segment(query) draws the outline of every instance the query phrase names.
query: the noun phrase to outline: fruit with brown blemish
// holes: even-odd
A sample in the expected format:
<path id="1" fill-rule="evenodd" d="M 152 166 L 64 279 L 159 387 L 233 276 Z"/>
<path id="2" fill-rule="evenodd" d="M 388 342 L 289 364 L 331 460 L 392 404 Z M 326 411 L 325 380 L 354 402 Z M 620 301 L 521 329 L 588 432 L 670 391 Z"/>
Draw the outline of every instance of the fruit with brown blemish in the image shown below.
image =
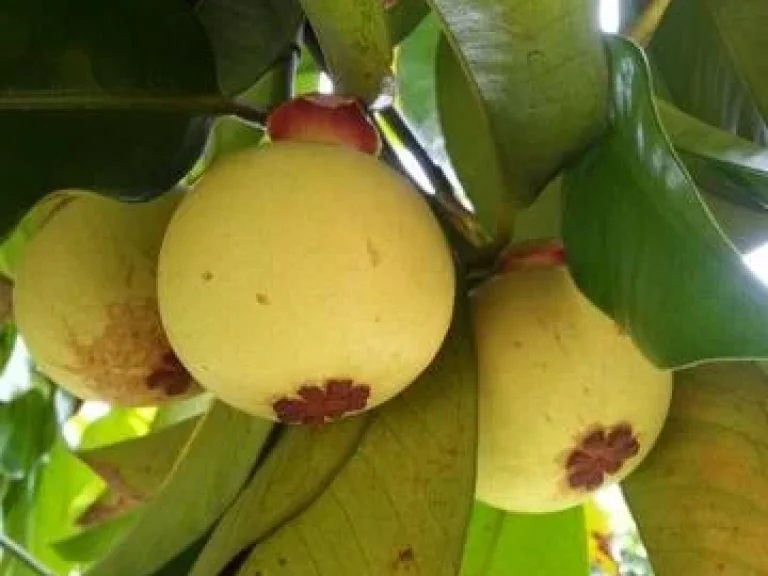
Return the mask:
<path id="1" fill-rule="evenodd" d="M 588 301 L 575 286 L 555 244 L 542 244 L 540 256 L 529 246 L 507 254 L 503 272 L 475 290 L 472 299 L 478 361 L 479 395 L 478 498 L 496 507 L 517 512 L 551 512 L 580 504 L 595 490 L 621 480 L 641 462 L 657 439 L 666 417 L 672 388 L 672 374 L 655 368 L 633 344 L 629 337 L 616 329 L 616 323 Z"/>
<path id="2" fill-rule="evenodd" d="M 454 297 L 454 272 L 452 256 L 439 225 L 423 199 L 407 180 L 374 157 L 343 146 L 312 143 L 277 142 L 231 156 L 210 169 L 174 215 L 161 250 L 158 281 L 160 311 L 170 341 L 181 361 L 200 383 L 225 402 L 257 416 L 297 424 L 315 424 L 331 421 L 381 404 L 410 385 L 430 363 L 440 347 L 450 323 Z M 206 270 L 211 273 L 208 282 L 201 277 Z"/>
<path id="3" fill-rule="evenodd" d="M 181 192 L 172 192 L 148 203 L 126 204 L 86 191 L 64 191 L 67 200 L 54 212 L 23 251 L 14 291 L 14 311 L 20 332 L 37 365 L 58 384 L 80 398 L 104 401 L 123 406 L 151 405 L 195 393 L 198 388 L 173 354 L 162 327 L 156 300 L 156 273 L 157 259 L 165 228 L 181 197 Z"/>
<path id="4" fill-rule="evenodd" d="M 273 142 L 288 140 L 293 141 L 344 145 L 372 155 L 378 154 L 381 146 L 381 142 L 377 129 L 366 116 L 362 107 L 357 100 L 331 94 L 314 93 L 300 96 L 277 107 L 270 113 L 267 122 L 267 133 Z"/>

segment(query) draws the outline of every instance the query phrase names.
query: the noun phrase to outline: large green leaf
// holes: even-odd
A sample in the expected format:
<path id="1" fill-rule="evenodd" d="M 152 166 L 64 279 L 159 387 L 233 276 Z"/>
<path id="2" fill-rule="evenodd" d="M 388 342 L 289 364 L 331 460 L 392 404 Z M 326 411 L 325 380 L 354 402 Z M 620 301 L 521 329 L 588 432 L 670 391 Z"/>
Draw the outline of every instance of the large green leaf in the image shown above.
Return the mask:
<path id="1" fill-rule="evenodd" d="M 110 548 L 132 528 L 137 520 L 139 512 L 134 510 L 85 529 L 61 539 L 50 542 L 51 546 L 61 558 L 84 567 L 97 560 L 108 552 Z"/>
<path id="2" fill-rule="evenodd" d="M 624 483 L 624 491 L 648 551 L 656 576 L 694 575 L 698 576 L 755 575 L 768 573 L 768 549 L 765 544 L 768 533 L 768 477 L 764 474 L 768 455 L 768 421 L 764 410 L 768 400 L 768 378 L 758 367 L 747 363 L 723 363 L 703 366 L 678 373 L 667 424 L 654 449 L 644 463 Z"/>
<path id="3" fill-rule="evenodd" d="M 344 94 L 370 101 L 375 100 L 382 92 L 388 90 L 392 49 L 385 9 L 381 0 L 300 0 L 307 17 L 315 32 L 338 91 Z"/>
<path id="4" fill-rule="evenodd" d="M 202 149 L 207 131 L 207 120 L 192 118 L 188 112 L 130 110 L 131 97 L 176 97 L 216 93 L 214 64 L 204 31 L 189 6 L 182 0 L 82 0 L 75 3 L 56 0 L 9 0 L 3 3 L 0 25 L 0 111 L 8 101 L 25 95 L 32 105 L 53 104 L 57 101 L 80 102 L 80 109 L 66 110 L 16 110 L 0 112 L 0 170 L 3 175 L 3 209 L 0 213 L 0 233 L 5 234 L 34 202 L 50 191 L 67 187 L 93 188 L 122 198 L 137 199 L 153 196 L 171 187 L 191 166 Z M 92 99 L 113 100 L 117 94 L 126 99 L 122 110 L 84 109 Z"/>
<path id="5" fill-rule="evenodd" d="M 340 469 L 354 453 L 370 420 L 370 413 L 317 428 L 307 427 L 289 427 L 283 434 L 249 484 L 220 521 L 189 576 L 205 576 L 218 573 L 236 555 L 299 513 L 326 489 Z"/>
<path id="6" fill-rule="evenodd" d="M 296 37 L 302 17 L 301 7 L 298 0 L 200 0 L 194 9 L 205 27 L 212 44 L 216 61 L 219 85 L 223 93 L 230 95 L 238 94 L 253 85 L 266 71 L 290 46 Z"/>
<path id="7" fill-rule="evenodd" d="M 731 201 L 768 207 L 768 150 L 733 134 L 714 127 L 682 112 L 673 106 L 663 101 L 658 101 L 657 105 L 661 121 L 675 149 L 698 186 Z"/>
<path id="8" fill-rule="evenodd" d="M 88 576 L 135 576 L 139 574 L 150 574 L 172 559 L 187 546 L 205 533 L 234 499 L 249 475 L 272 429 L 272 423 L 257 419 L 228 407 L 216 401 L 199 423 L 189 442 L 174 465 L 171 475 L 151 500 L 145 503 L 135 526 L 105 557 L 88 571 Z"/>
<path id="9" fill-rule="evenodd" d="M 508 513 L 477 502 L 474 509 L 466 543 L 461 576 L 532 575 L 585 576 L 589 573 L 587 537 L 583 510 L 580 506 L 560 513 L 529 515 Z"/>
<path id="10" fill-rule="evenodd" d="M 56 435 L 56 417 L 50 396 L 37 389 L 31 389 L 6 403 L 0 403 L 0 474 L 16 479 L 20 479 L 29 474 L 44 455 L 50 450 Z"/>
<path id="11" fill-rule="evenodd" d="M 239 574 L 243 575 L 272 574 L 311 576 L 383 575 L 401 572 L 434 576 L 457 574 L 474 493 L 476 441 L 476 403 L 475 362 L 469 325 L 463 310 L 458 310 L 453 328 L 435 362 L 416 382 L 403 393 L 376 410 L 358 448 L 327 489 L 301 514 L 282 526 L 271 536 L 258 543 Z"/>
<path id="12" fill-rule="evenodd" d="M 594 3 L 590 0 L 558 0 L 543 2 L 524 0 L 428 0 L 440 17 L 450 46 L 440 50 L 437 73 L 439 107 L 447 147 L 466 192 L 475 205 L 478 217 L 489 233 L 507 227 L 512 208 L 530 204 L 566 161 L 584 148 L 604 127 L 607 76 Z"/>
<path id="13" fill-rule="evenodd" d="M 101 489 L 101 482 L 69 450 L 63 440 L 59 439 L 54 443 L 47 462 L 34 473 L 19 483 L 20 487 L 26 483 L 19 498 L 3 504 L 3 510 L 7 534 L 28 550 L 34 557 L 57 573 L 65 573 L 76 565 L 58 554 L 51 542 L 72 535 L 75 529 L 75 519 L 82 509 L 82 504 L 92 500 Z"/>
<path id="14" fill-rule="evenodd" d="M 447 160 L 440 123 L 438 117 L 435 78 L 435 71 L 437 48 L 441 33 L 440 22 L 434 14 L 430 14 L 398 48 L 395 69 L 399 88 L 395 104 L 430 155 L 437 160 Z"/>
<path id="15" fill-rule="evenodd" d="M 657 70 L 662 76 L 674 102 L 685 111 L 709 123 L 740 134 L 751 140 L 768 143 L 768 129 L 765 122 L 768 114 L 768 61 L 764 56 L 768 50 L 768 37 L 765 33 L 768 17 L 763 0 L 675 0 L 670 6 L 651 44 L 651 54 Z"/>
<path id="16" fill-rule="evenodd" d="M 198 423 L 197 419 L 186 419 L 174 425 L 141 437 L 98 448 L 79 452 L 78 457 L 83 461 L 103 479 L 110 490 L 90 506 L 78 520 L 79 524 L 84 526 L 100 523 L 133 509 L 149 499 L 167 478 L 181 450 L 186 444 Z"/>
<path id="17" fill-rule="evenodd" d="M 642 52 L 635 44 L 617 37 L 608 40 L 613 79 L 613 125 L 609 133 L 569 170 L 565 178 L 563 235 L 568 261 L 576 283 L 591 300 L 612 317 L 632 336 L 648 357 L 660 367 L 677 367 L 712 358 L 768 357 L 768 290 L 748 271 L 739 254 L 717 226 L 663 132 L 652 97 L 648 69 Z"/>

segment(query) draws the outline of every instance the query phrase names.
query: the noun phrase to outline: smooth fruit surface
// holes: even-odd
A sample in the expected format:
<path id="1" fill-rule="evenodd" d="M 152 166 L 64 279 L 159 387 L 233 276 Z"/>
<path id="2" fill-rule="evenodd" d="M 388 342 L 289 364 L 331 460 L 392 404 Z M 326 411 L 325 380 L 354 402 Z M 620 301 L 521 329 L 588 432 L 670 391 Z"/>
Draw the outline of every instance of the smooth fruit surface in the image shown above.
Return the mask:
<path id="1" fill-rule="evenodd" d="M 159 270 L 159 302 L 164 324 L 174 349 L 196 380 L 226 402 L 258 416 L 294 423 L 320 423 L 381 403 L 408 386 L 432 360 L 444 338 L 450 322 L 454 295 L 454 272 L 451 254 L 436 220 L 421 197 L 400 175 L 369 155 L 338 145 L 282 142 L 233 155 L 208 171 L 174 216 L 162 247 Z"/>
<path id="2" fill-rule="evenodd" d="M 180 199 L 180 193 L 170 193 L 148 203 L 126 204 L 85 191 L 65 191 L 65 196 L 23 252 L 14 290 L 14 311 L 20 332 L 32 356 L 43 371 L 58 384 L 81 398 L 105 401 L 124 406 L 151 405 L 193 392 L 196 387 L 172 352 L 163 331 L 156 300 L 156 273 L 157 259 L 165 228 Z"/>
<path id="3" fill-rule="evenodd" d="M 479 288 L 472 297 L 478 357 L 479 399 L 478 498 L 498 508 L 522 512 L 546 512 L 564 509 L 582 502 L 594 490 L 619 480 L 633 470 L 649 451 L 663 426 L 671 395 L 672 375 L 652 366 L 612 320 L 596 308 L 577 290 L 564 266 L 521 268 L 497 277 Z"/>

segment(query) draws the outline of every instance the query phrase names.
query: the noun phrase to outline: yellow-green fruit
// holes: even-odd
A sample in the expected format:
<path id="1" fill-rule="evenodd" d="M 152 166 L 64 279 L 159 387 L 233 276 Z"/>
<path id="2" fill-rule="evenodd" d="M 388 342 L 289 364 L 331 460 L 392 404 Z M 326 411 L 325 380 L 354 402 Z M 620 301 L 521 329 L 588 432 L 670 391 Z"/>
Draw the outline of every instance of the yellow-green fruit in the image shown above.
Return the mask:
<path id="1" fill-rule="evenodd" d="M 196 387 L 171 350 L 163 331 L 157 307 L 156 290 L 157 259 L 165 228 L 180 199 L 180 194 L 172 193 L 144 204 L 126 204 L 85 191 L 66 191 L 66 200 L 59 203 L 48 219 L 23 252 L 14 289 L 14 311 L 19 330 L 34 360 L 56 383 L 83 399 L 100 400 L 123 406 L 151 405 L 194 392 Z"/>
<path id="2" fill-rule="evenodd" d="M 654 368 L 613 321 L 589 302 L 574 285 L 567 270 L 562 265 L 518 269 L 499 276 L 479 288 L 472 298 L 478 357 L 479 397 L 478 498 L 502 509 L 521 512 L 546 512 L 564 509 L 582 502 L 593 490 L 620 480 L 635 468 L 652 447 L 664 423 L 670 399 L 672 382 L 671 373 Z"/>
<path id="3" fill-rule="evenodd" d="M 454 295 L 454 273 L 451 255 L 438 224 L 420 195 L 398 174 L 375 158 L 342 146 L 282 141 L 233 155 L 210 169 L 173 217 L 161 250 L 158 287 L 161 314 L 171 343 L 187 369 L 205 387 L 226 402 L 252 414 L 291 423 L 319 423 L 382 403 L 409 385 L 431 361 L 441 345 L 450 322 Z"/>

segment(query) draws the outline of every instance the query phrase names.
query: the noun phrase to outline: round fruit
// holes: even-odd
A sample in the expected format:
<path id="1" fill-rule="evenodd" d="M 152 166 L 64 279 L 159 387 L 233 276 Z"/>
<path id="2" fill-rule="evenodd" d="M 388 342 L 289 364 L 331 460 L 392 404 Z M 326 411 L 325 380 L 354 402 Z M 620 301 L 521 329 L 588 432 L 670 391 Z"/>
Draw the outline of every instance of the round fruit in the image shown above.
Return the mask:
<path id="1" fill-rule="evenodd" d="M 423 199 L 401 176 L 371 156 L 346 147 L 315 143 L 280 142 L 235 154 L 210 169 L 173 217 L 163 244 L 159 267 L 159 303 L 168 336 L 181 361 L 199 382 L 224 401 L 254 415 L 290 423 L 316 424 L 380 404 L 408 386 L 433 359 L 445 336 L 451 318 L 454 293 L 454 272 L 451 254 L 439 226 Z"/>
<path id="2" fill-rule="evenodd" d="M 163 234 L 181 195 L 173 192 L 149 203 L 127 204 L 86 191 L 65 191 L 66 199 L 58 204 L 43 226 L 23 251 L 14 291 L 14 311 L 19 330 L 38 366 L 58 384 L 83 399 L 100 400 L 123 406 L 150 405 L 192 393 L 198 389 L 173 354 L 162 329 L 156 298 L 156 265 Z"/>
<path id="3" fill-rule="evenodd" d="M 479 395 L 478 498 L 496 507 L 515 512 L 551 512 L 580 504 L 593 491 L 623 478 L 637 466 L 651 448 L 663 426 L 671 396 L 672 374 L 652 366 L 615 323 L 587 300 L 574 285 L 566 268 L 528 260 L 531 264 L 506 273 L 481 286 L 472 297 L 478 359 Z"/>

